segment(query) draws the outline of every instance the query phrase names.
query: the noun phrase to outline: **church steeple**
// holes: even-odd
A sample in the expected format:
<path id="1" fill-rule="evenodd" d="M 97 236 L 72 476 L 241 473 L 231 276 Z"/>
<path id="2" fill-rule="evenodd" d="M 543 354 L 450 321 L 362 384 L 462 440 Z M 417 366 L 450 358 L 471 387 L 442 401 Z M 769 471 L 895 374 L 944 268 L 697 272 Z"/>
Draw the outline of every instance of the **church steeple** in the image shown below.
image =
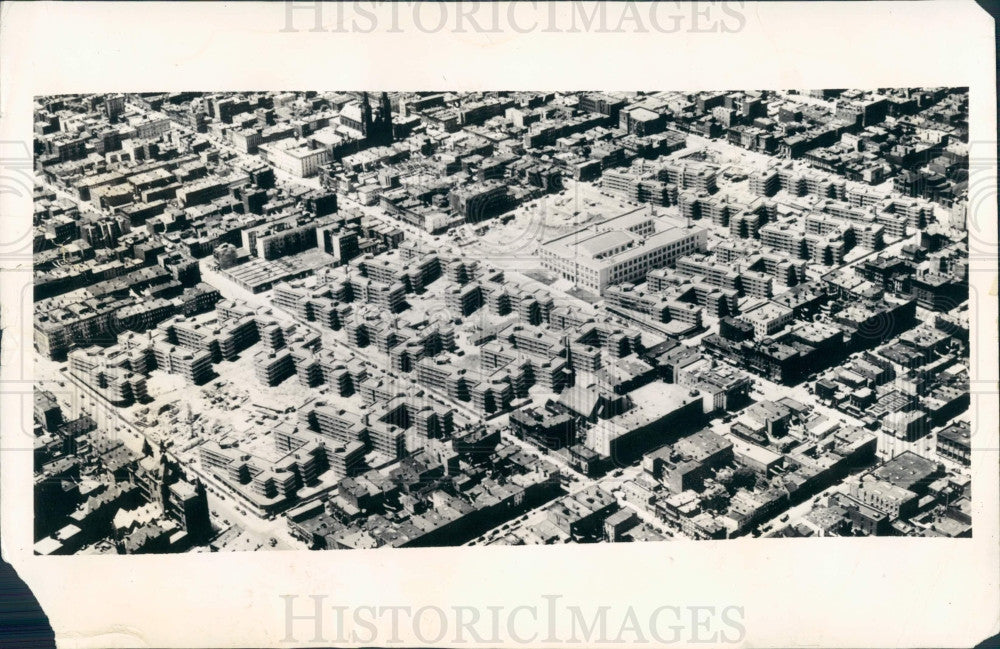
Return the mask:
<path id="1" fill-rule="evenodd" d="M 392 119 L 391 104 L 387 93 L 382 91 L 380 99 L 380 126 L 385 129 L 384 133 L 386 138 L 391 141 L 392 125 Z"/>
<path id="2" fill-rule="evenodd" d="M 372 109 L 367 91 L 364 91 L 361 105 L 362 129 L 363 136 L 369 136 L 371 132 L 372 122 Z"/>

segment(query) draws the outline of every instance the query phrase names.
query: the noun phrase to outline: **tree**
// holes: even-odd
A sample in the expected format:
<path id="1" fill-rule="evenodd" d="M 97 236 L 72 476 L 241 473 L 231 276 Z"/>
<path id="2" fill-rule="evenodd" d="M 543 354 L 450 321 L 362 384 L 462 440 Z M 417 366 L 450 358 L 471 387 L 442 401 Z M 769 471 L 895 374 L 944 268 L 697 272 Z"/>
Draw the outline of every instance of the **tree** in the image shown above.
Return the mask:
<path id="1" fill-rule="evenodd" d="M 740 467 L 736 469 L 727 471 L 724 475 L 721 470 L 717 477 L 718 481 L 726 488 L 727 492 L 731 495 L 735 494 L 741 488 L 751 491 L 754 489 L 757 483 L 757 475 L 753 470 L 746 467 Z"/>
<path id="2" fill-rule="evenodd" d="M 719 514 L 727 512 L 730 504 L 730 497 L 726 492 L 720 491 L 716 491 L 703 499 L 701 503 L 703 510 L 710 511 Z"/>

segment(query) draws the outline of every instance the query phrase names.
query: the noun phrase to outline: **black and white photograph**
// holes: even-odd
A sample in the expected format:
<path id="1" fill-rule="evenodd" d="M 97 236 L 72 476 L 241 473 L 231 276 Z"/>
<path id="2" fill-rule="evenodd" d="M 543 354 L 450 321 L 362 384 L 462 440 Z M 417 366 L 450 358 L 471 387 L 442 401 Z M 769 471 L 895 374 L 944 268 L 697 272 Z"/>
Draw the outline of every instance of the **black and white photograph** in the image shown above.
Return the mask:
<path id="1" fill-rule="evenodd" d="M 60 649 L 127 647 L 697 647 L 988 647 L 1000 635 L 1000 459 L 995 26 L 975 2 L 399 2 L 283 2 L 4 3 L 0 38 L 0 646 L 41 647 L 11 635 L 28 614 L 7 592 L 20 587 L 43 620 L 21 634 L 50 635 Z"/>
<path id="2" fill-rule="evenodd" d="M 965 537 L 972 535 L 968 363 L 968 89 L 939 87 L 776 91 L 662 92 L 192 92 L 46 96 L 35 99 L 34 279 L 35 409 L 35 553 L 66 554 L 640 542 L 683 538 L 892 536 Z"/>

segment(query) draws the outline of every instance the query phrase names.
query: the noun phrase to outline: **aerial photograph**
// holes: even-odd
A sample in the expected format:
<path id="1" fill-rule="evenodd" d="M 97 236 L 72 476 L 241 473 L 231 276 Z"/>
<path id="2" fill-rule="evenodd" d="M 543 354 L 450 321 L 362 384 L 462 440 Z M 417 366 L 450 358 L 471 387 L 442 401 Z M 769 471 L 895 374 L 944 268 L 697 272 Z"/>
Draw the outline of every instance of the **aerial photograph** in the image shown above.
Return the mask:
<path id="1" fill-rule="evenodd" d="M 968 189 L 968 87 L 795 90 L 390 92 L 383 91 L 177 92 L 57 95 L 34 97 L 34 553 L 40 555 L 316 550 L 823 537 L 971 537 Z"/>

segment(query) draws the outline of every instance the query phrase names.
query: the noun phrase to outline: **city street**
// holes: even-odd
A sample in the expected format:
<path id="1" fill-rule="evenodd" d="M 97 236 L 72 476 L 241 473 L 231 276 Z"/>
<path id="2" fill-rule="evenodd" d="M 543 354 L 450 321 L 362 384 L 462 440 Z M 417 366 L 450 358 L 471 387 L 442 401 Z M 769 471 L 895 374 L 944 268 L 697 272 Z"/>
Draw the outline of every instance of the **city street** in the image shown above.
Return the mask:
<path id="1" fill-rule="evenodd" d="M 71 377 L 65 364 L 42 358 L 38 373 L 68 412 L 92 412 L 101 430 L 136 451 L 167 441 L 167 456 L 208 487 L 212 520 L 232 547 L 299 548 L 280 512 L 263 515 L 247 494 L 201 465 L 210 439 L 241 458 L 257 492 L 274 498 L 290 489 L 289 472 L 312 471 L 307 459 L 286 460 L 291 443 L 271 433 L 310 396 L 338 401 L 337 387 L 304 388 L 291 376 L 318 369 L 297 353 L 219 355 L 223 344 L 246 350 L 250 331 L 229 329 L 210 311 L 172 324 L 171 343 L 196 352 L 174 355 L 141 336 L 130 340 L 126 355 L 102 346 L 109 327 L 148 331 L 185 308 L 174 296 L 195 279 L 185 274 L 191 236 L 255 238 L 247 253 L 309 272 L 321 267 L 329 283 L 351 282 L 354 319 L 339 330 L 296 319 L 293 307 L 276 305 L 274 286 L 254 294 L 256 265 L 220 271 L 213 254 L 196 258 L 201 280 L 260 315 L 257 335 L 264 337 L 269 311 L 281 326 L 293 322 L 337 361 L 357 361 L 392 394 L 417 395 L 456 413 L 456 426 L 489 425 L 508 444 L 558 470 L 569 495 L 599 485 L 644 526 L 669 538 L 683 535 L 654 511 L 624 500 L 622 486 L 644 472 L 640 461 L 593 478 L 513 432 L 509 417 L 513 408 L 543 408 L 563 395 L 538 387 L 532 373 L 568 361 L 576 388 L 594 391 L 596 416 L 629 425 L 603 446 L 619 449 L 633 433 L 655 447 L 657 437 L 624 411 L 648 406 L 649 395 L 637 393 L 673 362 L 671 381 L 703 398 L 720 396 L 711 376 L 716 357 L 749 377 L 751 403 L 795 400 L 805 407 L 786 439 L 817 442 L 800 456 L 791 443 L 761 441 L 786 461 L 764 459 L 801 476 L 836 465 L 838 427 L 872 429 L 882 462 L 907 451 L 937 459 L 936 431 L 910 443 L 887 434 L 886 409 L 920 406 L 929 411 L 962 380 L 957 337 L 945 349 L 906 351 L 940 342 L 893 339 L 896 376 L 921 366 L 950 368 L 943 378 L 929 371 L 912 404 L 881 401 L 875 420 L 811 394 L 810 385 L 821 375 L 855 390 L 858 383 L 832 363 L 810 368 L 807 381 L 790 387 L 757 375 L 760 361 L 744 348 L 721 349 L 706 337 L 721 334 L 726 313 L 746 322 L 756 339 L 770 338 L 810 356 L 812 338 L 797 327 L 811 317 L 768 306 L 768 296 L 787 290 L 787 269 L 768 252 L 793 255 L 809 279 L 822 282 L 880 255 L 904 260 L 893 271 L 913 276 L 884 290 L 886 299 L 919 298 L 918 322 L 937 322 L 926 301 L 965 295 L 949 191 L 962 191 L 958 141 L 966 135 L 967 90 L 938 88 L 918 91 L 843 91 L 830 100 L 781 92 L 492 94 L 425 96 L 419 93 L 188 93 L 67 97 L 37 107 L 42 188 L 63 203 L 38 202 L 36 217 L 42 251 L 79 240 L 75 257 L 47 254 L 38 273 L 54 317 L 36 324 L 40 350 L 54 359 L 77 347 Z M 414 266 L 385 243 L 385 232 L 393 230 L 449 265 L 454 259 L 506 278 L 502 287 L 478 277 L 441 279 L 424 290 L 412 289 Z M 315 221 L 315 192 L 335 195 L 339 210 L 363 216 L 357 245 L 375 258 L 360 274 L 317 248 L 320 226 L 339 238 L 357 234 L 338 219 Z M 764 518 L 771 496 L 760 482 L 728 510 L 696 488 L 694 509 L 730 528 L 733 520 Z M 350 543 L 380 545 L 412 533 L 405 514 L 373 519 L 359 503 Z M 915 179 L 898 175 L 908 163 L 896 153 L 913 149 L 935 157 L 934 198 L 898 198 L 896 183 L 912 182 L 911 195 L 923 191 Z M 768 195 L 780 213 L 768 237 L 730 232 L 725 214 L 757 209 Z M 883 247 L 853 231 L 859 221 L 889 223 L 879 211 L 911 218 L 909 235 Z M 387 449 L 368 420 L 358 430 L 359 454 L 384 474 L 405 451 Z M 102 222 L 132 205 L 161 209 L 161 197 L 176 215 L 131 228 Z M 504 532 L 529 530 L 547 516 L 547 502 L 484 533 L 470 544 L 495 543 Z M 713 435 L 671 448 L 670 466 L 700 472 Z M 434 235 L 395 215 L 424 209 L 444 211 L 451 230 Z M 671 338 L 684 345 L 652 368 L 630 341 L 638 330 L 646 347 Z M 809 511 L 809 501 L 770 516 L 753 533 L 773 534 Z M 433 354 L 439 368 L 420 365 L 420 372 L 394 372 L 389 350 L 401 344 L 412 361 Z M 525 291 L 561 307 L 552 323 L 526 312 Z M 713 413 L 707 427 L 730 439 L 739 409 Z M 408 435 L 421 405 L 378 419 Z M 453 326 L 454 353 L 438 355 L 436 323 Z M 260 184 L 253 207 L 238 206 L 230 187 Z M 442 507 L 416 488 L 410 514 Z M 943 231 L 916 232 L 912 224 L 930 210 Z M 335 486 L 325 483 L 296 494 L 310 501 L 323 499 Z M 777 166 L 808 176 L 792 180 L 754 174 Z M 845 180 L 842 202 L 823 189 L 823 180 Z M 367 415 L 361 395 L 343 398 L 344 410 Z M 176 275 L 119 264 L 131 255 Z M 851 305 L 850 297 L 829 295 L 831 315 Z M 498 410 L 486 404 L 497 394 L 522 396 Z M 275 182 L 259 184 L 249 171 L 272 168 Z M 851 327 L 833 316 L 821 319 L 850 339 Z M 843 212 L 845 204 L 867 204 L 868 217 Z M 725 461 L 728 469 L 757 462 L 749 455 Z M 924 111 L 933 129 L 903 121 Z M 339 471 L 352 475 L 362 462 L 352 456 Z M 948 476 L 966 473 L 963 467 L 943 462 Z M 157 355 L 156 370 L 134 352 Z M 163 295 L 150 312 L 136 306 Z M 792 372 L 793 359 L 770 359 Z M 73 197 L 90 190 L 92 202 Z M 737 300 L 736 314 L 722 303 Z"/>

